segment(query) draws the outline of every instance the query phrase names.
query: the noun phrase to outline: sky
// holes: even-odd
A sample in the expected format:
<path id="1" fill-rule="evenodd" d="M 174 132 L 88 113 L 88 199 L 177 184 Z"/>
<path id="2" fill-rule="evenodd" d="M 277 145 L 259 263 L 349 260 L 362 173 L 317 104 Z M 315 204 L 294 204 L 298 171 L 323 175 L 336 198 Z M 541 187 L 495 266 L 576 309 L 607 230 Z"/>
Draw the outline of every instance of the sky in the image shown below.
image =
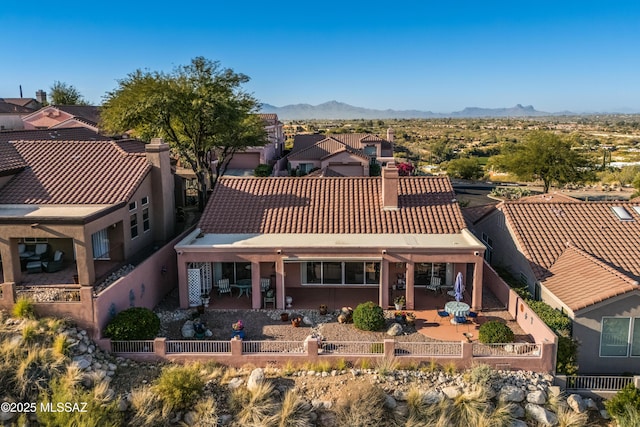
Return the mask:
<path id="1" fill-rule="evenodd" d="M 356 2 L 327 0 L 314 2 L 186 0 L 172 2 L 137 0 L 100 2 L 3 0 L 0 17 L 3 36 L 0 42 L 0 97 L 18 97 L 20 84 L 25 97 L 33 97 L 38 89 L 48 90 L 56 80 L 75 86 L 91 104 L 100 104 L 105 95 L 116 88 L 119 80 L 138 69 L 169 72 L 200 55 L 252 78 L 244 87 L 260 101 L 277 106 L 300 103 L 317 104 L 334 100 L 365 108 L 405 110 L 410 109 L 446 113 L 473 107 L 495 108 L 528 105 L 545 112 L 640 112 L 640 0 L 528 1 L 434 1 Z"/>

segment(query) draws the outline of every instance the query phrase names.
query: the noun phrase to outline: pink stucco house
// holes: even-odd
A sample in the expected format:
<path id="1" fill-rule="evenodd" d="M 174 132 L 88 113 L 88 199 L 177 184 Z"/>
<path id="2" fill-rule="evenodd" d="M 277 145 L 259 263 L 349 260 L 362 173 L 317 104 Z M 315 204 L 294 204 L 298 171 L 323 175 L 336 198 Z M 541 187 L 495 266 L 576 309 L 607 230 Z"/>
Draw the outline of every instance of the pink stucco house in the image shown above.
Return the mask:
<path id="1" fill-rule="evenodd" d="M 49 105 L 23 117 L 22 118 L 24 129 L 45 129 L 60 128 L 85 127 L 98 133 L 99 115 L 99 107 L 95 106 L 61 105 Z"/>
<path id="2" fill-rule="evenodd" d="M 482 306 L 483 245 L 466 229 L 450 180 L 445 177 L 399 177 L 397 168 L 392 162 L 383 169 L 382 177 L 237 178 L 221 178 L 214 190 L 197 229 L 176 245 L 181 307 L 199 305 L 201 293 L 212 292 L 215 298 L 219 279 L 250 288 L 252 308 L 263 307 L 261 282 L 267 281 L 275 291 L 277 308 L 284 308 L 287 295 L 293 291 L 311 294 L 335 293 L 340 305 L 340 292 L 356 290 L 374 298 L 383 308 L 388 306 L 391 286 L 406 285 L 406 302 L 409 309 L 426 308 L 415 306 L 414 292 L 425 292 L 425 286 L 437 276 L 443 284 L 452 284 L 457 273 L 463 272 L 474 309 Z"/>
<path id="3" fill-rule="evenodd" d="M 261 164 L 273 164 L 275 160 L 281 157 L 284 149 L 284 142 L 283 123 L 279 121 L 277 114 L 257 114 L 262 119 L 267 136 L 268 141 L 265 145 L 256 147 L 250 147 L 243 151 L 235 153 L 233 157 L 229 162 L 228 169 L 237 169 L 252 170 Z"/>

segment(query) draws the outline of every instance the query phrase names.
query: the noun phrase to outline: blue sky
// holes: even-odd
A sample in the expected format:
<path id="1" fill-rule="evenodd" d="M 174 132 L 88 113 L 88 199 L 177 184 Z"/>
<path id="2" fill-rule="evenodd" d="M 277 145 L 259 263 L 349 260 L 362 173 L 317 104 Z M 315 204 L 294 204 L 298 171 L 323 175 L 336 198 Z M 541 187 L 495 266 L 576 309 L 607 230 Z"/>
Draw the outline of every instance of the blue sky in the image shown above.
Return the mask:
<path id="1" fill-rule="evenodd" d="M 411 1 L 358 3 L 331 1 L 308 2 L 196 1 L 165 2 L 157 1 L 61 2 L 4 0 L 0 13 L 0 28 L 4 29 L 0 52 L 0 97 L 18 97 L 20 83 L 25 96 L 33 96 L 38 89 L 48 90 L 55 80 L 74 85 L 91 103 L 100 103 L 105 93 L 115 88 L 118 80 L 137 69 L 171 71 L 175 66 L 187 64 L 194 56 L 203 56 L 251 77 L 251 82 L 244 87 L 261 101 L 278 106 L 296 103 L 320 104 L 331 99 L 373 109 L 415 109 L 449 113 L 470 106 L 497 108 L 521 104 L 534 106 L 537 110 L 553 112 L 568 110 L 578 112 L 633 110 L 640 113 L 640 1 L 505 1 Z"/>

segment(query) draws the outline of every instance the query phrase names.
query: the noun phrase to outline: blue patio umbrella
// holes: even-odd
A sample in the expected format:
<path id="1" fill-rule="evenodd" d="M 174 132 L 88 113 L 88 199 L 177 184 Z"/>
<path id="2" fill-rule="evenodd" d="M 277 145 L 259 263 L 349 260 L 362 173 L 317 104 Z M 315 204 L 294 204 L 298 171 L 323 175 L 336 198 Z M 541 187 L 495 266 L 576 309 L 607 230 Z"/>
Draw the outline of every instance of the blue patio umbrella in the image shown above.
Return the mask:
<path id="1" fill-rule="evenodd" d="M 456 301 L 461 301 L 463 298 L 463 294 L 465 290 L 465 287 L 463 281 L 463 276 L 461 272 L 459 272 L 456 277 L 455 283 L 454 286 L 455 297 Z"/>

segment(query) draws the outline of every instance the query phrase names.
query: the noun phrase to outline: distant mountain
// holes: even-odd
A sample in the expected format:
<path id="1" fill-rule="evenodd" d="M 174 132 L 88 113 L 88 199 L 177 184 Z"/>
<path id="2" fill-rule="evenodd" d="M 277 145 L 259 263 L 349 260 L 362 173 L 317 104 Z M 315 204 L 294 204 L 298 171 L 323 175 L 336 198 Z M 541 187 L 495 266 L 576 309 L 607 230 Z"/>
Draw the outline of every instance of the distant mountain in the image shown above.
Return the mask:
<path id="1" fill-rule="evenodd" d="M 336 101 L 331 101 L 314 106 L 309 104 L 298 104 L 279 107 L 268 104 L 262 104 L 261 113 L 275 113 L 282 120 L 328 119 L 399 119 L 422 118 L 440 118 L 453 117 L 458 118 L 491 117 L 526 117 L 549 116 L 554 114 L 535 110 L 533 106 L 523 106 L 519 104 L 510 108 L 498 108 L 492 109 L 488 108 L 468 107 L 461 111 L 449 113 L 434 113 L 430 111 L 408 110 L 380 110 L 357 107 Z M 571 114 L 566 111 L 562 114 Z"/>

